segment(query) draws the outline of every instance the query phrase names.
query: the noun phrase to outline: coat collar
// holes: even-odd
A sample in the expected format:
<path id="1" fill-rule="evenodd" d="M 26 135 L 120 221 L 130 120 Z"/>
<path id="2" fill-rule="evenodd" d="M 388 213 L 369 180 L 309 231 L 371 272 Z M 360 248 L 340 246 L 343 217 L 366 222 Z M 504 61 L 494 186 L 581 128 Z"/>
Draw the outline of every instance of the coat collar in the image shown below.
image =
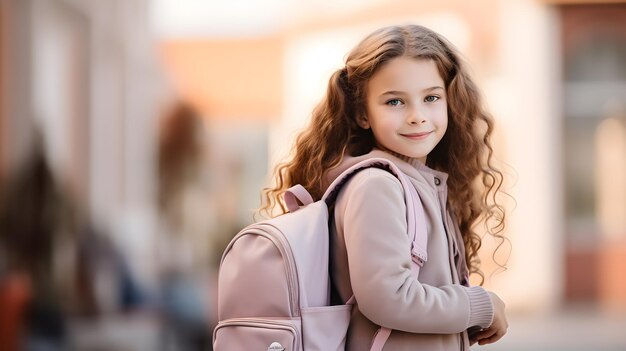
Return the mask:
<path id="1" fill-rule="evenodd" d="M 324 190 L 328 187 L 337 176 L 350 167 L 366 159 L 373 158 L 381 158 L 386 159 L 394 163 L 403 172 L 408 176 L 419 181 L 425 181 L 434 189 L 445 190 L 448 177 L 447 173 L 431 169 L 422 162 L 417 159 L 411 159 L 403 157 L 376 148 L 366 154 L 358 156 L 344 156 L 342 162 L 336 167 L 328 171 L 325 176 Z"/>

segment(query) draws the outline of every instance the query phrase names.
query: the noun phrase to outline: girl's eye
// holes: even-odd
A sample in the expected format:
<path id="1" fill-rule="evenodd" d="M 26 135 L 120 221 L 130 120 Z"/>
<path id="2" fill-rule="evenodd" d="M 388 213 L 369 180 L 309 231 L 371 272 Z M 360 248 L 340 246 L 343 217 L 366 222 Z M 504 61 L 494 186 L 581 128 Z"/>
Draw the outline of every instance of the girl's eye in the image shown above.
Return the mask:
<path id="1" fill-rule="evenodd" d="M 394 99 L 387 101 L 386 104 L 392 106 L 398 106 L 402 104 L 402 101 L 399 99 Z"/>
<path id="2" fill-rule="evenodd" d="M 431 95 L 429 96 L 428 96 L 423 100 L 426 102 L 434 102 L 440 99 L 440 97 L 439 96 Z"/>

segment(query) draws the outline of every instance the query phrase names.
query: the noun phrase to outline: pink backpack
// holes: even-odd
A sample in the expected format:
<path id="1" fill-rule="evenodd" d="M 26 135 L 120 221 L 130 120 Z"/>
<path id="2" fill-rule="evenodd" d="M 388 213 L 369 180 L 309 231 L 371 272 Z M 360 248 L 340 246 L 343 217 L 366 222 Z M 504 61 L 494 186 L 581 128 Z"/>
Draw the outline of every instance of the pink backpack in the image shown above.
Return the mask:
<path id="1" fill-rule="evenodd" d="M 315 202 L 306 190 L 299 184 L 291 188 L 283 195 L 290 213 L 247 226 L 233 238 L 223 254 L 220 266 L 218 282 L 218 323 L 213 334 L 214 351 L 343 351 L 353 303 L 354 296 L 344 305 L 330 306 L 329 246 L 329 208 L 348 179 L 362 169 L 373 167 L 384 169 L 395 175 L 403 185 L 407 210 L 408 233 L 413 239 L 411 253 L 413 260 L 413 273 L 416 278 L 420 268 L 426 260 L 427 237 L 422 205 L 415 189 L 406 176 L 391 161 L 380 158 L 370 158 L 356 164 L 341 174 L 330 186 L 320 201 Z M 372 350 L 381 350 L 392 330 L 380 328 L 372 343 Z M 299 206 L 297 200 L 304 205 Z"/>

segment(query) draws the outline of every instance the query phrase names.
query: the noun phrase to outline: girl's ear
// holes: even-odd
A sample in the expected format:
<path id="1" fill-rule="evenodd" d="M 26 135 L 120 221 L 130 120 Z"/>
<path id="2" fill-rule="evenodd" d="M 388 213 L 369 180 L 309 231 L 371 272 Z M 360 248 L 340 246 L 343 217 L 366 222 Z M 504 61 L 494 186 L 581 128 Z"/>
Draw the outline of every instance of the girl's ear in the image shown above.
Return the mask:
<path id="1" fill-rule="evenodd" d="M 360 127 L 364 129 L 369 129 L 370 127 L 369 120 L 368 122 L 367 116 L 363 115 L 361 115 L 357 117 L 357 122 Z"/>

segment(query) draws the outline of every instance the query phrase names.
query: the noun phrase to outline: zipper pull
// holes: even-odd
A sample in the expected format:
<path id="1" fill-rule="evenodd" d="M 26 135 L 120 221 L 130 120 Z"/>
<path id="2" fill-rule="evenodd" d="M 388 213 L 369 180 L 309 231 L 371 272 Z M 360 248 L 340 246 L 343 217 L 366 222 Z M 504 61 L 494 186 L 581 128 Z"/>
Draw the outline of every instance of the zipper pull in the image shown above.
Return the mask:
<path id="1" fill-rule="evenodd" d="M 426 261 L 426 257 L 425 257 L 419 253 L 414 250 L 411 251 L 412 260 L 421 267 L 423 267 L 423 266 Z"/>

